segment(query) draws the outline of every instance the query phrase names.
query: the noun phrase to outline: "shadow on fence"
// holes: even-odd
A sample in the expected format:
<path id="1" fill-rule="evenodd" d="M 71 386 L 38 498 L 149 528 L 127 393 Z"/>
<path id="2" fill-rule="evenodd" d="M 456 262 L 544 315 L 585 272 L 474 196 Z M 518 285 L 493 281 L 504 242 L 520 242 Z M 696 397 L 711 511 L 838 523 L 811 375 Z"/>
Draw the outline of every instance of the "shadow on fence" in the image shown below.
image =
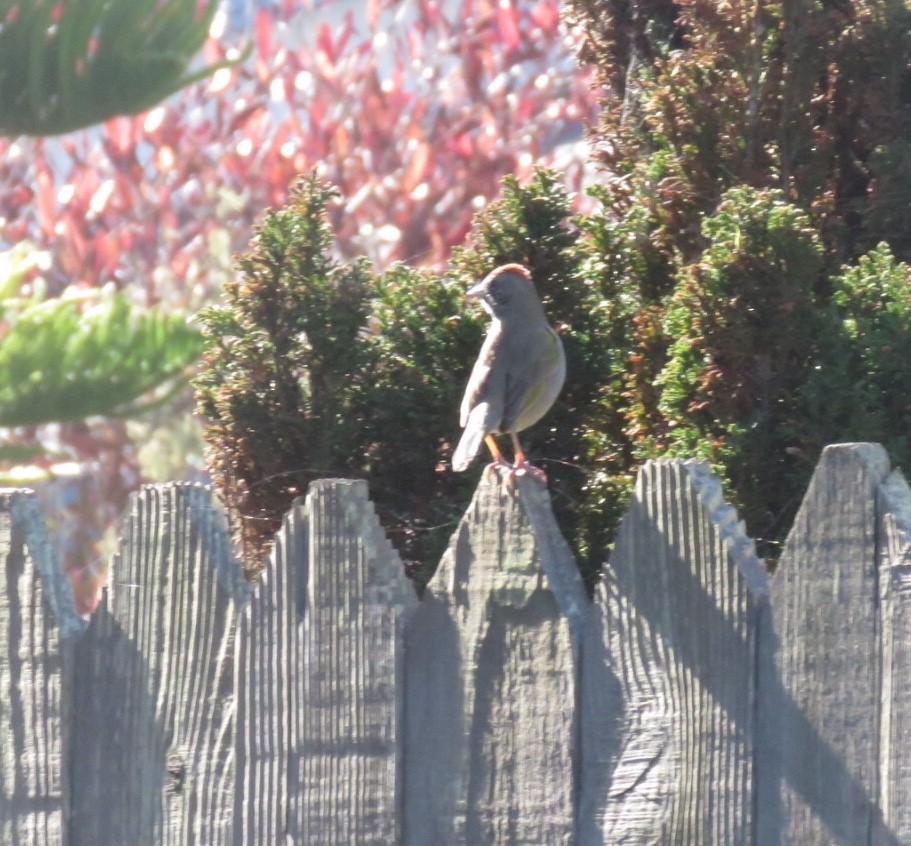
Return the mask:
<path id="1" fill-rule="evenodd" d="M 829 446 L 820 460 L 774 576 L 770 577 L 706 466 L 673 459 L 644 466 L 602 581 L 590 603 L 541 485 L 527 478 L 512 492 L 481 483 L 420 603 L 379 525 L 362 482 L 324 480 L 294 504 L 278 536 L 272 566 L 252 590 L 232 558 L 224 521 L 206 489 L 182 484 L 146 488 L 136 497 L 102 602 L 88 626 L 75 615 L 67 580 L 57 570 L 33 495 L 19 490 L 0 494 L 0 540 L 7 573 L 0 608 L 0 842 L 33 846 L 352 844 L 428 846 L 503 844 L 647 844 L 783 846 L 897 846 L 911 841 L 911 492 L 876 444 Z"/>

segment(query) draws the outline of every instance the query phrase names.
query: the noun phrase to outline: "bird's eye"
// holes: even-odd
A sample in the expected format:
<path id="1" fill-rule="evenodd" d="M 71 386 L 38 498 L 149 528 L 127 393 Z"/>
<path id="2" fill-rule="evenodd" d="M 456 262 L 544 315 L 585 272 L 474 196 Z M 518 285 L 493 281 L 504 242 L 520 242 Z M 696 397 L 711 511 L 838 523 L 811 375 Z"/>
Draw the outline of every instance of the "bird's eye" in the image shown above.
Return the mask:
<path id="1" fill-rule="evenodd" d="M 510 294 L 508 286 L 495 282 L 490 285 L 490 293 L 491 297 L 497 304 L 502 305 L 508 302 Z"/>

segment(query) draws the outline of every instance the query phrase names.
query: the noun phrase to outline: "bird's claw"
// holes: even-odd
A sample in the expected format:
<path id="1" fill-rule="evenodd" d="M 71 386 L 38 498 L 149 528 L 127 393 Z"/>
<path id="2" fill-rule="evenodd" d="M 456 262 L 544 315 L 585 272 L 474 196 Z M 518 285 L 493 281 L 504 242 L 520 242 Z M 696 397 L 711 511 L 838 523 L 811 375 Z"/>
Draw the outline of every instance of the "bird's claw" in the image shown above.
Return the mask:
<path id="1" fill-rule="evenodd" d="M 483 477 L 486 482 L 491 482 L 494 474 L 500 477 L 501 490 L 505 493 L 515 488 L 517 478 L 529 476 L 546 485 L 547 477 L 545 471 L 525 461 L 521 461 L 514 466 L 504 461 L 494 461 L 487 465 L 483 472 Z"/>
<path id="2" fill-rule="evenodd" d="M 505 470 L 507 474 L 511 473 L 513 469 L 512 466 L 505 461 L 501 460 L 496 460 L 496 461 L 489 463 L 485 468 L 482 474 L 484 481 L 491 482 L 493 476 L 501 470 Z"/>
<path id="3" fill-rule="evenodd" d="M 513 476 L 523 476 L 528 475 L 540 482 L 546 484 L 548 478 L 545 471 L 531 464 L 524 460 L 520 460 L 511 470 Z"/>

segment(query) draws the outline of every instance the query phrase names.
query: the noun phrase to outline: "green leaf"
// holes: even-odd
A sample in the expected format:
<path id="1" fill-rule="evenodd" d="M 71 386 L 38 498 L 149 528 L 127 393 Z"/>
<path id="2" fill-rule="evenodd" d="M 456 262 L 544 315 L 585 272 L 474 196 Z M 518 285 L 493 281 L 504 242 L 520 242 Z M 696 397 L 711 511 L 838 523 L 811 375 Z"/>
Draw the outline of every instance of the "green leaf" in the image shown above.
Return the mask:
<path id="1" fill-rule="evenodd" d="M 76 420 L 95 415 L 135 415 L 151 408 L 165 392 L 184 379 L 184 370 L 200 355 L 203 341 L 198 330 L 188 325 L 183 315 L 167 315 L 133 306 L 122 294 L 107 296 L 60 297 L 37 305 L 27 304 L 14 316 L 10 327 L 0 341 L 0 425 L 15 426 Z"/>
<path id="2" fill-rule="evenodd" d="M 56 135 L 98 123 L 117 115 L 139 114 L 184 87 L 222 68 L 244 61 L 252 46 L 236 59 L 190 71 L 190 62 L 204 43 L 219 2 L 208 0 L 200 7 L 197 0 L 69 0 L 65 4 L 54 0 L 0 0 L 0 134 Z"/>

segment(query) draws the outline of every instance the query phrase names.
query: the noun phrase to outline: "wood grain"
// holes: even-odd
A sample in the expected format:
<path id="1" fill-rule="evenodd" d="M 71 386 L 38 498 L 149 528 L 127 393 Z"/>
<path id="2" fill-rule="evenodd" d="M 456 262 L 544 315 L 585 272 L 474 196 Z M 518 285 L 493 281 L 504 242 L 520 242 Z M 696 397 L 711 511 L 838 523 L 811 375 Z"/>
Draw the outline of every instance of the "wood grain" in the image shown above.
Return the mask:
<path id="1" fill-rule="evenodd" d="M 234 796 L 234 611 L 248 600 L 236 562 L 216 560 L 225 553 L 224 525 L 206 489 L 182 484 L 144 488 L 135 500 L 124 530 L 120 552 L 112 563 L 110 581 L 89 629 L 75 650 L 72 759 L 73 795 L 70 846 L 163 844 L 209 846 L 232 843 Z"/>
<path id="2" fill-rule="evenodd" d="M 877 488 L 890 472 L 884 449 L 873 444 L 844 444 L 826 448 L 815 471 L 770 585 L 769 604 L 762 610 L 758 721 L 762 731 L 757 749 L 758 791 L 757 843 L 763 846 L 794 843 L 803 846 L 859 846 L 870 842 L 871 831 L 883 823 L 878 805 L 880 670 L 877 569 Z M 898 846 L 898 839 L 883 832 L 889 846 Z"/>
<path id="3" fill-rule="evenodd" d="M 530 478 L 519 480 L 516 490 L 504 490 L 495 479 L 481 483 L 444 556 L 408 632 L 407 691 L 406 842 L 412 844 L 569 844 L 573 842 L 576 750 L 576 676 L 574 629 L 588 604 L 574 561 L 558 532 L 544 487 Z"/>
<path id="4" fill-rule="evenodd" d="M 543 485 L 527 477 L 510 487 L 482 480 L 423 598 L 419 602 L 376 518 L 364 482 L 321 480 L 288 513 L 267 572 L 252 592 L 233 557 L 224 518 L 206 489 L 191 485 L 148 487 L 135 500 L 101 605 L 86 632 L 32 493 L 0 491 L 0 548 L 6 570 L 0 590 L 0 843 L 15 846 L 221 846 L 381 844 L 486 846 L 679 844 L 685 846 L 896 846 L 911 842 L 911 489 L 877 445 L 848 443 L 824 451 L 772 579 L 707 466 L 673 459 L 644 465 L 594 602 L 590 604 Z"/>
<path id="5" fill-rule="evenodd" d="M 872 846 L 886 846 L 891 842 L 911 843 L 911 730 L 911 491 L 901 471 L 895 469 L 879 487 L 877 502 L 878 522 L 878 573 L 881 652 L 881 696 L 879 746 L 879 772 L 881 820 L 877 818 L 871 839 Z"/>
<path id="6" fill-rule="evenodd" d="M 703 465 L 661 460 L 648 462 L 639 472 L 636 487 L 603 579 L 596 591 L 594 607 L 583 641 L 582 690 L 582 780 L 579 809 L 579 844 L 663 844 L 733 846 L 752 843 L 753 705 L 755 666 L 755 601 L 750 585 L 760 594 L 766 585 L 762 565 L 732 510 L 721 499 L 719 485 Z"/>
<path id="7" fill-rule="evenodd" d="M 364 482 L 325 480 L 313 483 L 305 501 L 295 506 L 277 540 L 274 562 L 262 583 L 241 632 L 241 726 L 239 754 L 244 780 L 240 787 L 243 844 L 387 844 L 399 842 L 402 798 L 403 619 L 418 601 L 399 559 L 379 525 Z"/>
<path id="8" fill-rule="evenodd" d="M 4 577 L 0 586 L 0 843 L 16 846 L 62 846 L 65 842 L 69 787 L 65 758 L 69 727 L 66 651 L 71 640 L 85 627 L 76 613 L 69 581 L 56 562 L 34 495 L 28 491 L 4 490 L 0 492 L 0 553 Z"/>

